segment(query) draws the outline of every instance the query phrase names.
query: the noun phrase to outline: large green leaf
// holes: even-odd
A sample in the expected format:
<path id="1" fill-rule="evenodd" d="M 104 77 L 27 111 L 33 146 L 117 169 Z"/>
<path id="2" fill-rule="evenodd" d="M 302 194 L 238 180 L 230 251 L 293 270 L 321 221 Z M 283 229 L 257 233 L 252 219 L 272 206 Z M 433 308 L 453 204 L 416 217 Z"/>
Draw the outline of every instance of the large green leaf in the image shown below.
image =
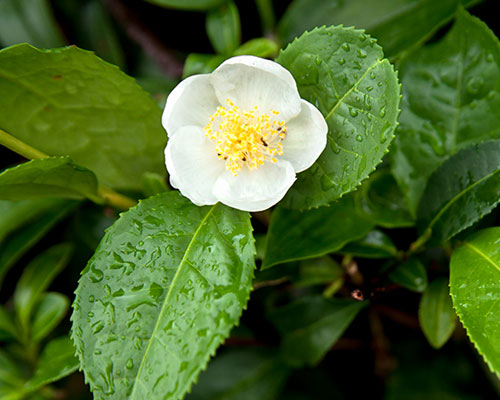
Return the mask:
<path id="1" fill-rule="evenodd" d="M 107 232 L 93 257 L 84 271 L 78 286 L 74 305 L 72 334 L 82 366 L 95 397 L 105 399 L 182 398 L 217 347 L 227 336 L 230 330 L 237 322 L 248 299 L 253 277 L 255 247 L 248 213 L 241 212 L 219 204 L 209 207 L 196 207 L 176 192 L 166 192 L 144 201 L 121 217 Z"/>
<path id="2" fill-rule="evenodd" d="M 157 5 L 166 7 L 171 8 L 176 8 L 186 10 L 208 10 L 226 2 L 228 0 L 147 0 L 150 2 Z"/>
<path id="3" fill-rule="evenodd" d="M 14 305 L 22 328 L 27 329 L 30 318 L 33 308 L 40 298 L 41 295 L 47 288 L 60 271 L 66 266 L 73 250 L 72 245 L 65 243 L 50 248 L 36 257 L 30 263 L 24 270 L 22 275 L 17 284 L 14 294 Z"/>
<path id="4" fill-rule="evenodd" d="M 390 153 L 393 160 L 393 172 L 402 190 L 406 195 L 411 212 L 415 214 L 420 199 L 430 175 L 446 158 L 469 145 L 493 138 L 500 138 L 500 44 L 498 40 L 485 24 L 461 9 L 457 15 L 457 19 L 452 28 L 441 41 L 427 46 L 415 52 L 402 61 L 400 69 L 403 92 L 402 111 L 395 145 Z"/>
<path id="5" fill-rule="evenodd" d="M 137 85 L 133 79 L 120 72 L 117 67 L 103 61 L 93 54 L 75 47 L 42 51 L 23 43 L 0 51 L 0 92 L 5 93 L 0 98 L 0 127 L 12 135 L 32 146 L 50 155 L 68 155 L 78 164 L 88 168 L 96 173 L 101 183 L 117 188 L 139 189 L 142 174 L 147 171 L 165 173 L 162 150 L 166 141 L 166 136 L 161 126 L 161 111 L 152 98 Z"/>
<path id="6" fill-rule="evenodd" d="M 446 278 L 438 278 L 431 282 L 423 294 L 421 300 L 419 308 L 419 319 L 422 330 L 431 345 L 435 348 L 440 348 L 447 342 L 456 327 L 456 315 L 452 307 L 452 303 L 449 292 L 448 281 Z"/>
<path id="7" fill-rule="evenodd" d="M 93 172 L 85 168 L 75 165 L 69 157 L 50 157 L 52 158 L 39 159 L 30 161 L 4 171 L 0 175 L 0 199 L 7 200 L 14 200 L 35 199 L 43 197 L 52 197 L 76 199 L 80 199 L 85 197 L 96 198 L 97 194 L 97 180 Z"/>
<path id="8" fill-rule="evenodd" d="M 216 51 L 218 53 L 230 55 L 237 49 L 241 41 L 241 33 L 240 18 L 238 10 L 235 4 L 231 1 L 211 11 L 207 14 L 206 25 L 207 34 L 213 47 Z"/>
<path id="9" fill-rule="evenodd" d="M 455 249 L 452 255 L 450 265 L 450 287 L 454 307 L 471 340 L 492 370 L 500 376 L 500 248 L 499 244 L 500 238 L 500 227 L 494 227 L 477 232 L 468 238 L 461 247 Z"/>
<path id="10" fill-rule="evenodd" d="M 301 212 L 280 207 L 274 210 L 271 218 L 266 245 L 265 257 L 261 268 L 265 269 L 277 264 L 291 261 L 318 257 L 339 250 L 348 242 L 362 238 L 373 228 L 373 224 L 362 214 L 356 209 L 352 196 L 347 196 L 328 206 Z"/>
<path id="11" fill-rule="evenodd" d="M 53 16 L 49 0 L 33 0 L 29 1 L 21 0 L 2 0 L 0 3 L 0 44 L 4 46 L 9 46 L 18 43 L 27 42 L 33 45 L 46 48 L 59 47 L 65 45 L 64 40 Z"/>
<path id="12" fill-rule="evenodd" d="M 290 42 L 304 31 L 309 30 L 317 26 L 339 24 L 366 29 L 372 36 L 377 38 L 387 56 L 393 57 L 428 38 L 437 28 L 451 19 L 459 3 L 469 5 L 478 2 L 474 0 L 375 0 L 350 0 L 346 1 L 324 0 L 295 0 L 284 15 L 279 26 L 279 33 L 285 43 Z"/>
<path id="13" fill-rule="evenodd" d="M 303 209 L 324 205 L 355 189 L 374 169 L 381 160 L 393 138 L 399 112 L 400 90 L 396 74 L 388 60 L 384 59 L 382 48 L 376 44 L 376 40 L 371 38 L 362 31 L 339 26 L 318 28 L 304 34 L 289 45 L 280 54 L 277 61 L 289 70 L 295 78 L 301 96 L 319 108 L 328 123 L 328 143 L 318 161 L 309 169 L 299 175 L 297 181 L 285 197 L 284 202 L 289 207 Z"/>
<path id="14" fill-rule="evenodd" d="M 199 382 L 194 386 L 191 394 L 187 396 L 185 400 L 217 400 L 221 399 L 228 400 L 275 400 L 291 370 L 279 357 L 273 349 L 261 349 L 247 348 L 245 349 L 231 349 L 214 359 L 209 365 L 207 370 L 200 375 Z"/>
<path id="15" fill-rule="evenodd" d="M 303 298 L 291 304 L 277 310 L 271 315 L 271 319 L 275 323 L 283 337 L 282 342 L 282 353 L 285 360 L 294 366 L 311 365 L 317 364 L 335 342 L 344 332 L 361 309 L 366 306 L 368 302 L 358 302 L 351 300 L 327 299 L 320 296 L 312 296 Z"/>
<path id="16" fill-rule="evenodd" d="M 435 244 L 448 239 L 477 221 L 492 210 L 500 200 L 500 139 L 471 146 L 459 152 L 444 162 L 432 175 L 429 180 L 418 209 L 418 224 L 425 237 L 431 237 L 430 244 Z"/>

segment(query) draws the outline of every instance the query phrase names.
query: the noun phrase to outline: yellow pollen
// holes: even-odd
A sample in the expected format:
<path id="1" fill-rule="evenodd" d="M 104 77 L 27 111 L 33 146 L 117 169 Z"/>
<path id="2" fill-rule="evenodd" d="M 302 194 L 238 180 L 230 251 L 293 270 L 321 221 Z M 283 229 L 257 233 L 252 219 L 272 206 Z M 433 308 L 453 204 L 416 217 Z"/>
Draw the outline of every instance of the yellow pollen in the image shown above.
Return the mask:
<path id="1" fill-rule="evenodd" d="M 205 128 L 205 135 L 216 144 L 216 151 L 218 158 L 225 161 L 226 169 L 232 172 L 235 177 L 245 164 L 251 170 L 256 169 L 266 161 L 277 162 L 276 155 L 283 155 L 283 146 L 282 141 L 286 136 L 286 126 L 285 121 L 275 120 L 280 111 L 270 110 L 271 115 L 259 112 L 257 105 L 251 111 L 241 111 L 231 100 L 226 99 L 227 107 L 219 106 L 214 114 L 209 117 L 209 121 Z"/>

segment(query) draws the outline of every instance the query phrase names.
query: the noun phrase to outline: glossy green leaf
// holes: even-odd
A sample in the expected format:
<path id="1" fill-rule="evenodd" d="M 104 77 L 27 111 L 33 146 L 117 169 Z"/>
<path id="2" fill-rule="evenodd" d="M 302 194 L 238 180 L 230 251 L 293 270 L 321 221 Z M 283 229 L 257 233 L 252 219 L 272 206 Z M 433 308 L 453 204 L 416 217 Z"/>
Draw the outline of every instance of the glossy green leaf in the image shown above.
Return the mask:
<path id="1" fill-rule="evenodd" d="M 474 0 L 442 0 L 438 1 L 430 0 L 355 0 L 343 1 L 321 0 L 295 0 L 284 15 L 279 26 L 279 33 L 285 43 L 290 42 L 304 31 L 309 30 L 317 26 L 341 24 L 366 29 L 372 36 L 376 37 L 388 57 L 393 57 L 430 37 L 435 30 L 450 20 L 459 4 L 469 5 L 478 2 Z"/>
<path id="2" fill-rule="evenodd" d="M 48 384 L 61 379 L 76 371 L 78 367 L 78 361 L 75 355 L 73 344 L 69 338 L 65 337 L 60 337 L 49 342 L 44 349 L 42 353 L 33 377 L 24 384 L 24 392 L 32 392 Z"/>
<path id="3" fill-rule="evenodd" d="M 63 46 L 65 42 L 57 25 L 55 20 L 48 0 L 33 0 L 29 1 L 21 0 L 2 0 L 0 3 L 0 44 L 4 46 L 8 46 L 19 43 L 27 42 L 35 46 L 46 48 L 50 48 Z"/>
<path id="4" fill-rule="evenodd" d="M 395 257 L 398 251 L 394 244 L 388 235 L 378 230 L 373 230 L 361 239 L 349 243 L 340 250 L 339 253 L 344 254 L 349 254 L 356 257 L 369 258 L 388 258 Z"/>
<path id="5" fill-rule="evenodd" d="M 283 358 L 293 366 L 316 365 L 352 322 L 361 309 L 366 306 L 368 302 L 358 302 L 350 300 L 329 299 L 319 296 L 306 297 L 279 309 L 272 313 L 271 318 L 283 336 L 281 349 Z"/>
<path id="6" fill-rule="evenodd" d="M 389 61 L 384 59 L 382 48 L 376 44 L 376 40 L 371 38 L 362 31 L 339 26 L 318 28 L 306 33 L 286 47 L 276 60 L 291 72 L 295 79 L 301 96 L 316 106 L 324 115 L 328 125 L 328 142 L 321 156 L 312 167 L 299 175 L 297 180 L 284 199 L 284 204 L 294 209 L 304 209 L 324 205 L 355 189 L 375 168 L 380 162 L 394 136 L 399 111 L 400 89 L 395 71 Z"/>
<path id="7" fill-rule="evenodd" d="M 43 51 L 25 44 L 13 46 L 0 51 L 0 92 L 7 94 L 0 97 L 0 125 L 5 131 L 28 144 L 51 156 L 68 155 L 77 163 L 95 172 L 101 183 L 120 189 L 140 189 L 142 174 L 147 171 L 164 173 L 163 150 L 167 137 L 161 126 L 161 111 L 151 97 L 138 86 L 133 79 L 120 72 L 117 67 L 105 62 L 90 52 L 73 47 Z"/>
<path id="8" fill-rule="evenodd" d="M 78 203 L 74 201 L 66 200 L 53 200 L 53 206 L 37 219 L 33 222 L 11 233 L 0 245 L 0 288 L 6 274 L 15 262 L 17 262 L 21 256 L 39 241 L 56 224 L 75 208 Z"/>
<path id="9" fill-rule="evenodd" d="M 161 6 L 169 8 L 173 8 L 185 10 L 208 10 L 215 7 L 221 5 L 228 0 L 146 0 L 152 3 Z"/>
<path id="10" fill-rule="evenodd" d="M 277 54 L 279 49 L 278 44 L 274 41 L 270 39 L 266 38 L 256 38 L 248 41 L 242 44 L 239 48 L 234 51 L 233 55 L 252 55 L 263 58 L 270 57 Z"/>
<path id="11" fill-rule="evenodd" d="M 265 257 L 261 269 L 265 269 L 277 264 L 291 261 L 318 257 L 339 250 L 348 242 L 362 238 L 373 228 L 373 224 L 362 214 L 356 209 L 352 195 L 343 198 L 327 207 L 322 207 L 303 212 L 279 207 L 274 210 L 271 218 L 266 245 Z"/>
<path id="12" fill-rule="evenodd" d="M 388 276 L 391 281 L 415 292 L 423 292 L 427 287 L 428 280 L 427 277 L 427 271 L 420 261 L 416 258 L 409 258 L 409 259 L 393 268 L 389 273 Z"/>
<path id="13" fill-rule="evenodd" d="M 414 215 L 428 179 L 435 169 L 447 158 L 463 148 L 482 141 L 500 137 L 500 42 L 483 22 L 460 9 L 455 23 L 452 28 L 441 41 L 424 47 L 405 58 L 399 67 L 403 90 L 402 111 L 396 141 L 391 153 L 393 173 L 407 199 L 411 211 Z"/>
<path id="14" fill-rule="evenodd" d="M 265 400 L 275 400 L 278 394 L 290 372 L 290 368 L 283 363 L 273 349 L 250 349 L 235 349 L 225 352 L 210 362 L 208 369 L 201 374 L 198 382 L 193 388 L 192 393 L 187 396 L 185 400 L 250 400 L 254 399 Z"/>
<path id="15" fill-rule="evenodd" d="M 107 232 L 93 257 L 84 271 L 77 290 L 74 306 L 72 335 L 82 367 L 95 396 L 105 399 L 143 399 L 147 397 L 179 399 L 186 393 L 217 347 L 228 335 L 231 328 L 236 324 L 247 301 L 252 284 L 255 250 L 249 214 L 217 204 L 211 207 L 197 207 L 176 192 L 165 192 L 142 202 L 122 216 Z"/>
<path id="16" fill-rule="evenodd" d="M 418 226 L 425 237 L 431 237 L 430 244 L 435 244 L 448 239 L 471 225 L 493 210 L 500 200 L 500 139 L 471 146 L 459 152 L 447 160 L 431 175 L 418 208 Z"/>
<path id="17" fill-rule="evenodd" d="M 432 281 L 424 292 L 421 299 L 418 316 L 422 330 L 430 344 L 435 348 L 440 348 L 447 342 L 456 327 L 456 315 L 453 309 L 451 298 L 449 293 L 448 282 L 447 278 L 439 278 Z"/>
<path id="18" fill-rule="evenodd" d="M 9 340 L 17 337 L 17 330 L 13 316 L 0 304 L 0 341 L 8 339 Z"/>
<path id="19" fill-rule="evenodd" d="M 14 304 L 20 324 L 23 329 L 27 328 L 33 308 L 40 298 L 43 291 L 45 291 L 52 281 L 68 262 L 73 250 L 72 244 L 61 244 L 50 248 L 36 257 L 30 263 L 24 270 L 22 275 L 17 284 L 14 294 Z"/>
<path id="20" fill-rule="evenodd" d="M 31 342 L 39 342 L 49 334 L 59 323 L 63 319 L 67 312 L 69 307 L 69 299 L 65 296 L 59 293 L 49 292 L 51 293 L 44 293 L 40 296 L 40 300 L 33 312 L 33 315 L 31 323 Z"/>
<path id="21" fill-rule="evenodd" d="M 482 230 L 470 236 L 461 247 L 455 249 L 452 255 L 450 265 L 450 286 L 453 305 L 470 338 L 491 369 L 500 376 L 500 255 L 500 228 L 495 227 Z"/>
<path id="22" fill-rule="evenodd" d="M 355 193 L 356 201 L 363 210 L 376 225 L 388 228 L 408 227 L 416 224 L 410 214 L 403 195 L 391 173 L 386 169 L 381 169 L 372 174 L 361 186 Z"/>
<path id="23" fill-rule="evenodd" d="M 208 54 L 190 53 L 185 62 L 183 74 L 183 78 L 193 75 L 200 74 L 209 73 L 216 69 L 226 58 L 225 56 Z"/>
<path id="24" fill-rule="evenodd" d="M 207 14 L 206 25 L 207 34 L 213 47 L 217 53 L 229 55 L 235 50 L 237 49 L 241 41 L 241 29 L 239 12 L 234 2 L 230 1 L 213 10 Z"/>
<path id="25" fill-rule="evenodd" d="M 81 199 L 86 197 L 95 198 L 97 194 L 97 179 L 93 172 L 77 165 L 68 157 L 50 157 L 52 158 L 38 159 L 27 162 L 6 170 L 0 173 L 0 198 L 6 200 L 14 200 L 35 199 L 45 197 L 52 197 L 76 199 Z"/>

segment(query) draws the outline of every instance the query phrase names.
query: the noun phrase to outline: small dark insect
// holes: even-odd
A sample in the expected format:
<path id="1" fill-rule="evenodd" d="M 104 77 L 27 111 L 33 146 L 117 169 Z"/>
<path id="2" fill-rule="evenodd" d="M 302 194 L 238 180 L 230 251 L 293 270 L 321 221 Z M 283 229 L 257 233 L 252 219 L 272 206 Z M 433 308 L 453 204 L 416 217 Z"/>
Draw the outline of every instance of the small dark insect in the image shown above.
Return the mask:
<path id="1" fill-rule="evenodd" d="M 263 139 L 261 137 L 261 141 L 266 148 L 268 146 L 267 142 Z"/>
<path id="2" fill-rule="evenodd" d="M 246 157 L 243 157 L 242 160 L 243 161 L 245 162 L 246 161 Z"/>

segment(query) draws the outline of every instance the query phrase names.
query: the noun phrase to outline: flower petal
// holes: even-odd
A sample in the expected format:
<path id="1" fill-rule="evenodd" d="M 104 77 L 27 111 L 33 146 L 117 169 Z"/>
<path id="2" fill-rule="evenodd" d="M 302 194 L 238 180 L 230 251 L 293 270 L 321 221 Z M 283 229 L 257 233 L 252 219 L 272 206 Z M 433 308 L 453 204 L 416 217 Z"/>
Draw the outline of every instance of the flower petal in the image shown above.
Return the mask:
<path id="1" fill-rule="evenodd" d="M 283 155 L 279 158 L 289 161 L 293 166 L 296 172 L 300 172 L 310 167 L 319 157 L 326 146 L 328 127 L 324 117 L 317 108 L 305 100 L 301 100 L 302 108 L 300 114 L 291 120 L 287 122 L 287 135 L 283 142 Z"/>
<path id="2" fill-rule="evenodd" d="M 228 98 L 243 110 L 252 110 L 256 105 L 261 112 L 268 113 L 271 109 L 279 111 L 278 119 L 285 121 L 292 118 L 300 112 L 300 98 L 295 81 L 289 71 L 277 63 L 272 61 L 252 56 L 238 56 L 230 59 L 221 64 L 211 75 L 211 80 L 220 103 L 225 105 Z"/>
<path id="3" fill-rule="evenodd" d="M 223 203 L 231 207 L 242 210 L 255 212 L 267 209 L 281 200 L 292 185 L 296 179 L 294 170 L 291 164 L 285 161 L 279 161 L 276 163 L 267 162 L 255 170 L 250 170 L 245 167 L 239 171 L 237 176 L 233 176 L 230 171 L 226 171 L 217 179 L 214 189 L 214 193 L 217 199 Z"/>
<path id="4" fill-rule="evenodd" d="M 172 137 L 180 127 L 191 125 L 203 127 L 209 122 L 209 118 L 216 110 L 220 104 L 216 96 L 208 74 L 202 74 L 189 77 L 184 80 L 175 87 L 168 97 L 162 118 L 162 123 L 167 132 L 168 136 Z"/>
<path id="5" fill-rule="evenodd" d="M 178 188 L 183 195 L 188 198 L 196 205 L 207 205 L 214 204 L 218 201 L 212 193 L 214 185 L 218 177 L 226 170 L 224 160 L 218 160 L 214 144 L 205 136 L 202 128 L 195 126 L 186 126 L 177 130 L 175 135 L 169 139 L 165 152 L 165 157 L 167 169 L 170 175 L 170 182 L 172 186 Z"/>

